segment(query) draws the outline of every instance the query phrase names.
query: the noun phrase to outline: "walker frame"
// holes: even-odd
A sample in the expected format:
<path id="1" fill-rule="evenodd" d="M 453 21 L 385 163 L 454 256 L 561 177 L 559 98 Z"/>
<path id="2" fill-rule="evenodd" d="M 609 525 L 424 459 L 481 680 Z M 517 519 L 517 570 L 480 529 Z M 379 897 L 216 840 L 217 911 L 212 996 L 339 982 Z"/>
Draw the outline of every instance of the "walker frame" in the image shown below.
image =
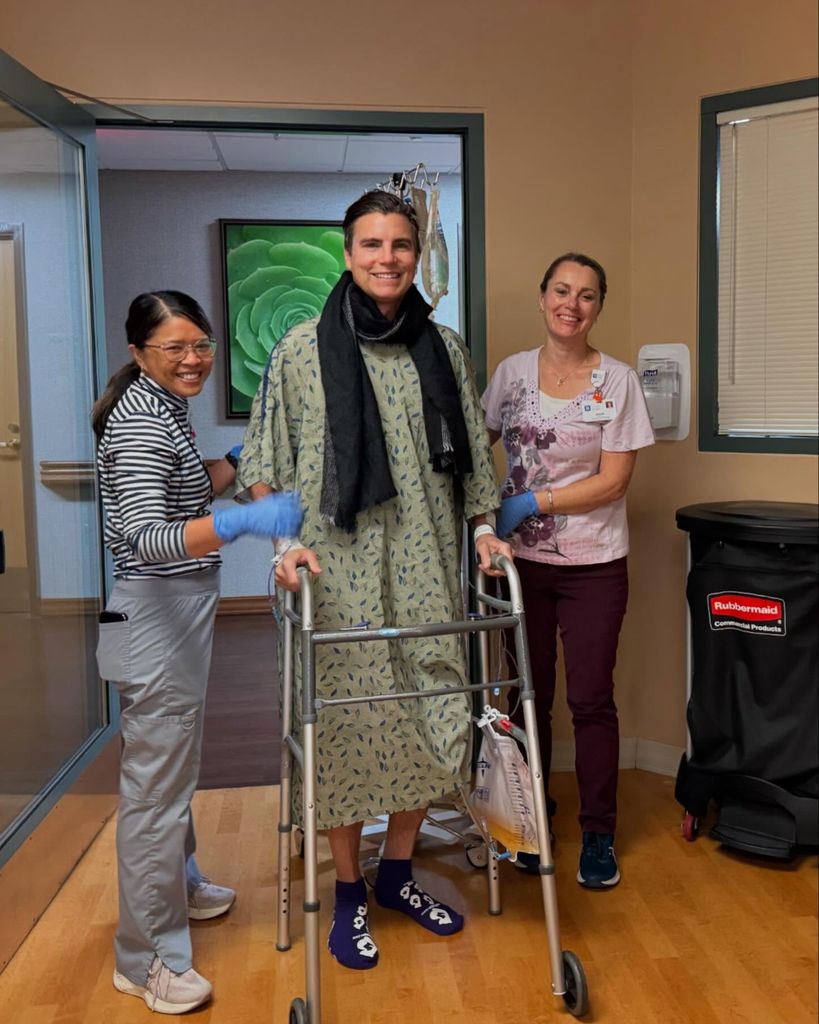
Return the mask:
<path id="1" fill-rule="evenodd" d="M 300 567 L 300 615 L 295 610 L 295 594 L 287 593 L 284 607 L 280 816 L 279 824 L 277 950 L 284 952 L 290 949 L 290 869 L 293 852 L 291 800 L 293 760 L 299 764 L 303 777 L 303 828 L 306 1001 L 295 997 L 290 1005 L 289 1024 L 321 1024 L 320 963 L 320 904 L 318 893 L 316 778 L 317 757 L 316 726 L 318 714 L 328 707 L 479 692 L 487 699 L 489 691 L 518 685 L 523 710 L 540 858 L 539 867 L 548 944 L 552 994 L 562 997 L 566 1008 L 576 1017 L 588 1011 L 588 991 L 582 966 L 576 954 L 560 947 L 555 870 L 551 851 L 542 766 L 536 726 L 524 610 L 519 578 L 511 559 L 496 555 L 492 559 L 493 567 L 504 570 L 511 594 L 508 601 L 486 593 L 483 573 L 478 573 L 477 612 L 465 619 L 419 625 L 372 628 L 367 624 L 331 630 L 317 630 L 314 625 L 312 581 L 308 569 Z M 458 634 L 479 634 L 481 682 L 458 687 L 439 687 L 431 690 L 324 699 L 316 696 L 315 649 L 317 645 L 427 637 Z M 488 683 L 488 632 L 512 628 L 519 677 Z M 303 744 L 292 732 L 293 713 L 294 643 L 297 628 L 301 642 Z M 488 913 L 498 916 L 501 912 L 498 860 L 490 853 L 488 857 Z"/>

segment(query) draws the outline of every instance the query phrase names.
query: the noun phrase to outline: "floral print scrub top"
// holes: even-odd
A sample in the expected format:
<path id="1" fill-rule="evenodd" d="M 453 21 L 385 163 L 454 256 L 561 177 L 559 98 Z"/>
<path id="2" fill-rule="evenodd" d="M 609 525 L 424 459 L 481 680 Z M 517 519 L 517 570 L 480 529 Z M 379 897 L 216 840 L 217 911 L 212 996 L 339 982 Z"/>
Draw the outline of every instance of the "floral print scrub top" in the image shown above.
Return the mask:
<path id="1" fill-rule="evenodd" d="M 360 346 L 379 406 L 396 498 L 358 513 L 356 534 L 349 535 L 319 517 L 326 412 L 313 319 L 291 329 L 274 349 L 253 406 L 239 467 L 238 488 L 262 482 L 277 490 L 298 490 L 306 512 L 299 542 L 315 550 L 323 572 L 313 579 L 315 627 L 334 630 L 368 621 L 371 627 L 443 622 L 463 617 L 460 574 L 463 519 L 494 511 L 500 503 L 489 442 L 471 365 L 461 339 L 447 327 L 438 326 L 452 362 L 470 442 L 473 470 L 459 486 L 451 474 L 434 472 L 430 463 L 418 376 L 405 346 L 368 343 Z M 320 710 L 317 728 L 317 800 L 319 829 L 340 826 L 392 811 L 420 808 L 452 791 L 469 776 L 470 701 L 463 695 L 391 701 Z M 316 647 L 317 696 L 336 697 L 439 688 L 468 682 L 462 635 L 418 639 L 380 641 Z M 294 764 L 293 817 L 301 818 L 301 778 Z M 294 714 L 297 730 L 300 716 L 300 666 L 296 660 Z"/>
<path id="2" fill-rule="evenodd" d="M 626 364 L 601 353 L 600 369 L 604 374 L 602 403 L 612 414 L 604 421 L 586 422 L 583 417 L 583 404 L 593 401 L 594 388 L 590 387 L 550 417 L 541 414 L 538 367 L 540 348 L 514 354 L 499 365 L 482 399 L 489 429 L 500 432 L 507 459 L 507 473 L 502 496 L 565 486 L 599 472 L 601 450 L 616 452 L 637 450 L 655 443 L 652 427 L 636 371 Z M 629 553 L 625 497 L 586 513 L 531 516 L 512 531 L 516 557 L 547 563 L 563 565 L 607 563 Z"/>

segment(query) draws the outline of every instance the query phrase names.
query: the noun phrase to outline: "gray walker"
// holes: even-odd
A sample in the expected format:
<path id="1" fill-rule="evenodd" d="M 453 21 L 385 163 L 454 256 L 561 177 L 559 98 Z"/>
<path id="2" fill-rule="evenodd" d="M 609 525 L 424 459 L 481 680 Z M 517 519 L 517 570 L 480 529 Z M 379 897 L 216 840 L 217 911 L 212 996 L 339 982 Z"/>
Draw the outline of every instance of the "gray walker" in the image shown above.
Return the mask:
<path id="1" fill-rule="evenodd" d="M 316 716 L 326 707 L 399 699 L 432 697 L 456 693 L 479 692 L 488 697 L 488 632 L 501 629 L 513 629 L 519 678 L 491 683 L 492 688 L 520 686 L 540 859 L 539 871 L 543 898 L 553 995 L 562 997 L 567 1010 L 580 1017 L 588 1010 L 588 992 L 582 965 L 575 954 L 560 947 L 555 871 L 551 853 L 542 768 L 535 717 L 523 604 L 518 575 L 511 559 L 493 555 L 493 566 L 503 569 L 509 583 L 510 601 L 486 594 L 483 574 L 478 574 L 478 613 L 465 620 L 416 626 L 371 628 L 357 627 L 321 632 L 314 627 L 312 583 L 308 570 L 300 568 L 300 615 L 295 611 L 295 595 L 287 594 L 284 612 L 282 704 L 282 736 L 278 876 L 279 902 L 276 947 L 283 952 L 290 949 L 290 862 L 292 853 L 291 790 L 293 760 L 297 760 L 303 775 L 305 961 L 306 1001 L 296 997 L 291 1004 L 288 1024 L 321 1024 L 320 981 L 320 906 L 318 890 L 316 786 Z M 323 699 L 316 696 L 315 645 L 479 633 L 483 681 L 473 685 L 348 698 Z M 293 659 L 296 628 L 300 631 L 302 680 L 303 745 L 292 732 Z M 501 910 L 498 856 L 494 843 L 488 843 L 488 913 L 499 916 Z"/>

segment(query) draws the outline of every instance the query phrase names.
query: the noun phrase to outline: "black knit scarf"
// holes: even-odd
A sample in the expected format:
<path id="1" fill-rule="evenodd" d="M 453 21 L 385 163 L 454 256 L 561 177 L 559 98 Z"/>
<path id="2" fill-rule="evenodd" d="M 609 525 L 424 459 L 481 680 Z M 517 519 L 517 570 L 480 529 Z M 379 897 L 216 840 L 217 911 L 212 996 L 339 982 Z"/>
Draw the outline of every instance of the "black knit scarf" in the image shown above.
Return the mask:
<path id="1" fill-rule="evenodd" d="M 345 272 L 327 299 L 317 329 L 318 352 L 326 407 L 324 462 L 320 509 L 322 517 L 349 533 L 355 532 L 357 512 L 389 500 L 397 494 L 392 480 L 378 405 L 359 345 L 368 341 L 406 346 L 419 375 L 425 424 L 432 465 L 436 472 L 450 472 L 460 477 L 472 471 L 471 452 L 456 379 L 444 341 L 429 317 L 431 310 L 413 284 L 402 302 L 394 321 L 386 320 L 373 301 L 353 281 L 350 272 Z"/>

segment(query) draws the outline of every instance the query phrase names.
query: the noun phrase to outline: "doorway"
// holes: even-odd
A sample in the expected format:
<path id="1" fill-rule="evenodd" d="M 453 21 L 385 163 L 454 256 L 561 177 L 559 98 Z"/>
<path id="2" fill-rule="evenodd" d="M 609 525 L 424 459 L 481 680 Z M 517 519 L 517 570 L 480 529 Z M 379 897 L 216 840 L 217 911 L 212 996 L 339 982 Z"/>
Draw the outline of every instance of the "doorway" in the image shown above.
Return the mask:
<path id="1" fill-rule="evenodd" d="M 292 222 L 340 223 L 345 209 L 366 190 L 388 183 L 405 172 L 427 198 L 436 191 L 449 262 L 447 286 L 434 317 L 474 341 L 468 325 L 465 236 L 464 143 L 458 132 L 353 131 L 248 130 L 221 125 L 193 128 L 100 125 L 97 130 L 101 234 L 105 273 L 105 310 L 108 365 L 113 371 L 128 359 L 123 327 L 130 300 L 139 292 L 168 287 L 189 293 L 200 302 L 216 328 L 220 343 L 209 385 L 190 405 L 198 444 L 205 458 L 217 458 L 242 441 L 248 413 L 232 414 L 228 380 L 228 350 L 238 351 L 227 315 L 221 222 L 246 222 L 252 231 L 273 231 Z M 269 562 L 267 543 L 248 539 L 232 547 L 223 564 L 221 610 L 246 611 L 266 608 Z M 259 375 L 242 397 L 248 410 Z M 315 310 L 305 306 L 303 317 L 314 315 Z M 424 295 L 421 273 L 416 282 Z M 258 358 L 265 361 L 268 346 Z"/>

